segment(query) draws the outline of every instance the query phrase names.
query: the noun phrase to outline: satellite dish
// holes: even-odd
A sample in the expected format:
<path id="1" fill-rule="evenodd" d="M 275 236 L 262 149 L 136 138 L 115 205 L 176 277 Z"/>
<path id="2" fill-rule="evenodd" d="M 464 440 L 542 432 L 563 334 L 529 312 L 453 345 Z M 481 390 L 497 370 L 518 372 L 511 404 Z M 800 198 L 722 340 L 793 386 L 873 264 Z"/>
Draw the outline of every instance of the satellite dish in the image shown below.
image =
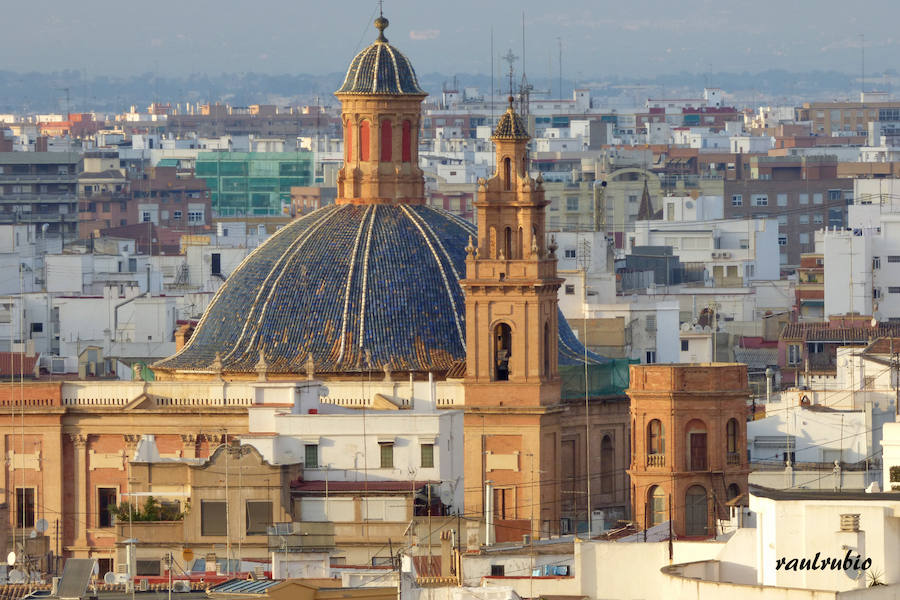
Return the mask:
<path id="1" fill-rule="evenodd" d="M 9 572 L 8 577 L 8 582 L 15 584 L 24 583 L 26 578 L 25 573 L 17 569 L 14 569 Z"/>
<path id="2" fill-rule="evenodd" d="M 103 577 L 105 583 L 111 585 L 116 583 L 116 574 L 112 572 L 108 572 L 104 575 L 104 579 Z"/>
<path id="3" fill-rule="evenodd" d="M 35 524 L 35 530 L 39 533 L 43 533 L 47 531 L 49 527 L 49 523 L 46 519 L 40 518 Z"/>
<path id="4" fill-rule="evenodd" d="M 99 565 L 97 561 L 93 562 L 92 572 L 93 576 L 98 576 L 99 574 Z"/>
<path id="5" fill-rule="evenodd" d="M 13 566 L 15 564 L 16 560 L 16 553 L 12 551 L 8 553 L 7 559 L 7 563 L 9 566 Z"/>

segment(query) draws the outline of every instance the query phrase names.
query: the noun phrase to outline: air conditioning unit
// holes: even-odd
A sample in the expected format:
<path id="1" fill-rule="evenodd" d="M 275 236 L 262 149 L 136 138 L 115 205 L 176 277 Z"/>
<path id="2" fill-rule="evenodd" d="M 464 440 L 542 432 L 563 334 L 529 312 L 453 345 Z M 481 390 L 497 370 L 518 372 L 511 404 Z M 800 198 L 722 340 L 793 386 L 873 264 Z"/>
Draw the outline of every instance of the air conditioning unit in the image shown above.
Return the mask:
<path id="1" fill-rule="evenodd" d="M 178 580 L 173 583 L 173 592 L 184 593 L 191 591 L 191 586 L 189 582 L 182 580 Z"/>
<path id="2" fill-rule="evenodd" d="M 724 258 L 729 258 L 731 257 L 731 253 L 729 252 L 724 252 L 720 255 Z"/>

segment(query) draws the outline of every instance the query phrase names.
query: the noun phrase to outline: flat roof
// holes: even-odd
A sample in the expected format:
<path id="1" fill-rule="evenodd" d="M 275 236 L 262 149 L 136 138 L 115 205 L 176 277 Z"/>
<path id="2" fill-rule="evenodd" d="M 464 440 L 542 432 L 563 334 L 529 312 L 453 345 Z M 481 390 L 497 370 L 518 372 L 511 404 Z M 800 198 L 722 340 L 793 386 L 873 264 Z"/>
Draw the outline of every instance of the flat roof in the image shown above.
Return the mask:
<path id="1" fill-rule="evenodd" d="M 870 493 L 858 490 L 842 492 L 810 490 L 780 490 L 751 484 L 750 490 L 751 495 L 776 500 L 790 501 L 799 500 L 846 501 L 889 501 L 900 502 L 900 493 L 892 492 L 876 492 Z"/>

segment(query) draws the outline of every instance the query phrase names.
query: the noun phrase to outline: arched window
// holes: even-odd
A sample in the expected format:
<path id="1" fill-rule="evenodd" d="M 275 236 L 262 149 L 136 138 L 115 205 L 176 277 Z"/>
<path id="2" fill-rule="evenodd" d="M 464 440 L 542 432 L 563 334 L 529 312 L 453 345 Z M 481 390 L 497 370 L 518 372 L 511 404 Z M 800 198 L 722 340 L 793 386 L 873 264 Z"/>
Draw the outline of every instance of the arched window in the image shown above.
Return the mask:
<path id="1" fill-rule="evenodd" d="M 370 126 L 368 120 L 363 120 L 360 125 L 359 142 L 360 149 L 359 154 L 361 161 L 365 162 L 369 160 L 370 152 Z"/>
<path id="2" fill-rule="evenodd" d="M 381 144 L 380 160 L 383 162 L 390 162 L 392 159 L 392 124 L 390 120 L 383 120 L 381 123 L 380 146 Z"/>
<path id="3" fill-rule="evenodd" d="M 345 148 L 345 162 L 349 163 L 352 162 L 353 152 L 352 154 L 353 131 L 353 124 L 349 119 L 345 124 L 345 130 L 344 128 L 345 138 L 344 142 Z"/>
<path id="4" fill-rule="evenodd" d="M 523 228 L 519 226 L 518 230 L 517 243 L 517 254 L 515 258 L 520 259 L 525 259 L 524 248 L 524 241 Z"/>
<path id="5" fill-rule="evenodd" d="M 741 494 L 740 488 L 737 484 L 733 483 L 728 486 L 727 491 L 727 500 L 732 500 L 736 498 Z"/>
<path id="6" fill-rule="evenodd" d="M 736 419 L 732 418 L 727 422 L 726 429 L 726 444 L 728 455 L 734 454 L 738 452 L 738 423 Z"/>
<path id="7" fill-rule="evenodd" d="M 543 369 L 545 378 L 549 378 L 551 374 L 551 360 L 550 327 L 549 323 L 545 323 L 543 330 Z"/>
<path id="8" fill-rule="evenodd" d="M 412 150 L 412 145 L 411 124 L 410 120 L 404 120 L 402 126 L 402 146 L 401 150 L 402 158 L 402 162 L 407 163 L 411 162 Z"/>
<path id="9" fill-rule="evenodd" d="M 651 455 L 664 454 L 665 450 L 664 428 L 660 420 L 656 419 L 652 419 L 648 425 L 647 430 L 647 453 Z"/>
<path id="10" fill-rule="evenodd" d="M 504 161 L 504 186 L 505 190 L 511 190 L 511 161 L 509 157 L 505 157 L 503 163 Z"/>
<path id="11" fill-rule="evenodd" d="M 686 492 L 685 499 L 685 533 L 690 536 L 703 536 L 708 535 L 708 506 L 706 490 L 702 486 L 694 485 L 689 488 Z"/>
<path id="12" fill-rule="evenodd" d="M 610 435 L 606 435 L 602 438 L 600 455 L 601 461 L 601 478 L 600 483 L 601 493 L 609 494 L 614 491 L 615 472 L 613 444 Z"/>
<path id="13" fill-rule="evenodd" d="M 512 231 L 510 227 L 506 227 L 504 233 L 504 255 L 507 260 L 511 259 L 512 257 L 511 251 L 513 246 L 512 241 Z"/>
<path id="14" fill-rule="evenodd" d="M 697 418 L 689 422 L 686 427 L 687 442 L 687 446 L 689 453 L 687 457 L 688 461 L 688 470 L 697 471 L 704 471 L 708 469 L 707 450 L 707 431 L 705 423 Z"/>
<path id="15" fill-rule="evenodd" d="M 510 326 L 504 323 L 499 323 L 494 330 L 494 379 L 497 381 L 504 381 L 509 380 L 510 374 L 509 363 L 511 355 L 511 331 Z"/>
<path id="16" fill-rule="evenodd" d="M 661 524 L 666 520 L 666 500 L 664 490 L 659 486 L 652 486 L 648 492 L 648 505 L 647 526 L 650 527 Z"/>

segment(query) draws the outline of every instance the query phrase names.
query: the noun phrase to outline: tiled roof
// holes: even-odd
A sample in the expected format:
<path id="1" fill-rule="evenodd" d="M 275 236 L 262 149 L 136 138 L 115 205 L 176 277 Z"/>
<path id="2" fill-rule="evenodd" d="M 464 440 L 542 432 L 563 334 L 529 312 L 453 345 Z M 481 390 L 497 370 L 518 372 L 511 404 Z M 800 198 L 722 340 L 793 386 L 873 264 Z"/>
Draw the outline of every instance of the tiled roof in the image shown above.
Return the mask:
<path id="1" fill-rule="evenodd" d="M 387 18 L 379 17 L 374 24 L 380 30 L 377 40 L 354 57 L 349 67 L 342 85 L 336 94 L 420 95 L 428 95 L 419 86 L 414 70 L 408 58 L 388 42 L 382 33 L 388 24 Z"/>
<path id="2" fill-rule="evenodd" d="M 515 111 L 512 105 L 513 98 L 510 95 L 510 104 L 506 111 L 500 118 L 496 128 L 492 137 L 495 140 L 506 140 L 517 139 L 526 140 L 530 139 L 527 129 L 523 120 Z"/>
<path id="3" fill-rule="evenodd" d="M 35 375 L 35 366 L 41 356 L 37 354 L 31 356 L 18 352 L 0 352 L 0 376 L 4 377 L 15 376 L 22 374 L 32 377 Z"/>
<path id="4" fill-rule="evenodd" d="M 154 364 L 155 369 L 211 372 L 219 352 L 223 372 L 254 373 L 262 351 L 268 373 L 305 374 L 307 357 L 312 354 L 316 374 L 345 374 L 383 371 L 386 366 L 393 372 L 446 372 L 465 356 L 465 299 L 459 281 L 465 274 L 465 250 L 469 237 L 477 235 L 473 225 L 443 210 L 421 205 L 339 205 L 327 206 L 286 225 L 243 261 L 216 294 L 187 345 L 177 354 Z M 583 364 L 584 348 L 559 312 L 559 365 Z M 604 358 L 588 352 L 590 364 L 606 363 Z"/>
<path id="5" fill-rule="evenodd" d="M 792 323 L 786 325 L 782 331 L 779 339 L 829 342 L 838 343 L 864 343 L 881 337 L 888 336 L 900 337 L 900 324 L 890 323 L 879 323 L 874 327 L 870 326 L 860 327 L 830 327 L 825 323 Z"/>

